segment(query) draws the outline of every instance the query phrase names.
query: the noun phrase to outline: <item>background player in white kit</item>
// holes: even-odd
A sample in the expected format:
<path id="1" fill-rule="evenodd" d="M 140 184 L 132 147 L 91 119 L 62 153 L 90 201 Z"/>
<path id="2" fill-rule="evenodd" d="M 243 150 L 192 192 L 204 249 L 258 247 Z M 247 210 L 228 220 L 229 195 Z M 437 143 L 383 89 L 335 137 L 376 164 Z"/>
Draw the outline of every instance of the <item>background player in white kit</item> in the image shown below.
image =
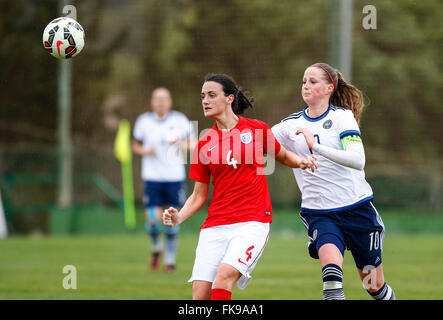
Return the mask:
<path id="1" fill-rule="evenodd" d="M 144 184 L 144 195 L 143 200 L 146 207 L 146 229 L 152 239 L 152 249 L 151 268 L 156 271 L 159 267 L 159 257 L 163 249 L 160 237 L 162 226 L 160 217 L 164 206 L 172 206 L 177 208 L 183 205 L 186 198 L 184 182 L 186 178 L 182 148 L 189 149 L 195 139 L 192 125 L 184 114 L 172 109 L 172 99 L 168 89 L 161 87 L 153 90 L 151 98 L 152 112 L 145 112 L 137 118 L 133 133 L 133 151 L 142 157 L 142 168 L 141 173 Z M 166 236 L 165 265 L 166 271 L 174 271 L 177 248 L 178 227 L 166 227 Z"/>
<path id="2" fill-rule="evenodd" d="M 323 299 L 345 299 L 342 284 L 343 273 L 342 269 L 343 257 L 345 248 L 351 251 L 360 276 L 369 294 L 376 300 L 395 299 L 394 292 L 384 279 L 381 257 L 385 229 L 381 219 L 372 203 L 373 196 L 372 189 L 366 181 L 364 172 L 365 156 L 358 122 L 363 108 L 362 92 L 345 81 L 340 72 L 325 63 L 317 63 L 307 68 L 303 77 L 302 96 L 308 107 L 287 117 L 272 129 L 277 140 L 286 148 L 302 156 L 312 154 L 317 155 L 319 168 L 315 173 L 294 169 L 295 178 L 302 194 L 302 202 L 300 216 L 307 229 L 310 240 L 308 247 L 310 256 L 319 259 L 322 267 L 323 289 Z"/>

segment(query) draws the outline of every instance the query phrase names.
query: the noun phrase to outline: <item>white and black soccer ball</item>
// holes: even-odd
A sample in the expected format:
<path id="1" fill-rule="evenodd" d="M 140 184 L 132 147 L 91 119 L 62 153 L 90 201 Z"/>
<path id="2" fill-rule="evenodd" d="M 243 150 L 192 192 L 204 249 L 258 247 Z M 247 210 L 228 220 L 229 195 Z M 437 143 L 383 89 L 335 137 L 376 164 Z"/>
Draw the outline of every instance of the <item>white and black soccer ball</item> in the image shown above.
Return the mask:
<path id="1" fill-rule="evenodd" d="M 77 56 L 82 50 L 85 43 L 85 32 L 81 25 L 74 19 L 66 17 L 59 17 L 50 22 L 43 31 L 43 39 L 42 39 L 44 47 L 53 57 L 60 59 L 67 59 Z"/>

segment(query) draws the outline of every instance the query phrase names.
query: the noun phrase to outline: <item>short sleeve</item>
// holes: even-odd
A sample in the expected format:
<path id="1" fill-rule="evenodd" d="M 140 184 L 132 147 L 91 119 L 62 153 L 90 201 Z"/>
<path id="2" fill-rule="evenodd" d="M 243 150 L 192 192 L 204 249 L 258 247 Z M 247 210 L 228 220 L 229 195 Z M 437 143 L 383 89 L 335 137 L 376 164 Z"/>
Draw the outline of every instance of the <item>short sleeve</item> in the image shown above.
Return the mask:
<path id="1" fill-rule="evenodd" d="M 353 114 L 351 110 L 344 110 L 344 114 L 339 118 L 338 125 L 338 130 L 341 140 L 345 137 L 350 135 L 354 135 L 361 136 L 360 129 L 356 120 L 355 119 Z"/>
<path id="2" fill-rule="evenodd" d="M 210 173 L 209 166 L 205 163 L 206 155 L 202 152 L 203 148 L 202 148 L 205 144 L 200 140 L 193 152 L 190 168 L 189 178 L 198 182 L 206 183 L 210 183 Z"/>
<path id="3" fill-rule="evenodd" d="M 138 117 L 135 123 L 133 131 L 133 138 L 138 141 L 142 142 L 144 138 L 143 118 L 143 115 Z"/>
<path id="4" fill-rule="evenodd" d="M 191 121 L 189 121 L 185 116 L 185 126 L 186 138 L 188 138 L 195 135 L 195 130 L 193 125 Z"/>
<path id="5" fill-rule="evenodd" d="M 285 122 L 280 122 L 272 127 L 272 132 L 279 143 L 284 146 L 290 143 L 289 135 L 287 132 L 287 126 Z"/>
<path id="6" fill-rule="evenodd" d="M 180 130 L 184 133 L 183 138 L 188 138 L 193 135 L 195 134 L 195 130 L 193 126 L 191 121 L 182 113 L 178 113 L 180 116 L 179 120 L 180 126 Z"/>

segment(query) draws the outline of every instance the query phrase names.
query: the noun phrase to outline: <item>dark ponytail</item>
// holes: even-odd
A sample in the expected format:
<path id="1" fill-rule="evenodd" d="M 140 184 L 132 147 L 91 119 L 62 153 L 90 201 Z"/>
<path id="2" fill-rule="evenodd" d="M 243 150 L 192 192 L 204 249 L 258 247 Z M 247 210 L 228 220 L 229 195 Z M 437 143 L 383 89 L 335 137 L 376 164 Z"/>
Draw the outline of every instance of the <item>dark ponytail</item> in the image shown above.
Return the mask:
<path id="1" fill-rule="evenodd" d="M 346 81 L 343 76 L 340 72 L 329 65 L 325 63 L 316 63 L 310 67 L 317 67 L 323 70 L 325 75 L 325 79 L 334 86 L 334 90 L 330 97 L 329 102 L 336 106 L 340 106 L 352 111 L 357 122 L 359 124 L 364 105 L 363 93 L 357 88 L 351 84 Z"/>
<path id="2" fill-rule="evenodd" d="M 253 108 L 254 98 L 248 96 L 243 92 L 241 87 L 236 84 L 233 78 L 227 75 L 223 74 L 216 74 L 212 73 L 206 75 L 204 79 L 205 82 L 213 81 L 218 83 L 222 86 L 225 96 L 234 95 L 234 100 L 231 106 L 234 113 L 238 115 L 243 113 L 247 108 Z"/>

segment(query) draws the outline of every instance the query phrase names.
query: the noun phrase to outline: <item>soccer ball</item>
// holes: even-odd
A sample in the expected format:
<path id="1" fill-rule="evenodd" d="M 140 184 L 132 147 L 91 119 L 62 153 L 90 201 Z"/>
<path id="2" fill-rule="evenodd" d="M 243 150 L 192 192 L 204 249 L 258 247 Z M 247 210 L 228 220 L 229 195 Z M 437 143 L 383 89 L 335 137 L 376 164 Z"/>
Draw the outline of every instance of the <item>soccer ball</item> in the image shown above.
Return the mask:
<path id="1" fill-rule="evenodd" d="M 74 57 L 80 53 L 84 46 L 85 40 L 85 34 L 81 25 L 73 19 L 66 17 L 61 17 L 53 20 L 47 25 L 43 32 L 43 39 L 42 39 L 44 47 L 53 57 L 60 59 L 68 59 Z"/>

